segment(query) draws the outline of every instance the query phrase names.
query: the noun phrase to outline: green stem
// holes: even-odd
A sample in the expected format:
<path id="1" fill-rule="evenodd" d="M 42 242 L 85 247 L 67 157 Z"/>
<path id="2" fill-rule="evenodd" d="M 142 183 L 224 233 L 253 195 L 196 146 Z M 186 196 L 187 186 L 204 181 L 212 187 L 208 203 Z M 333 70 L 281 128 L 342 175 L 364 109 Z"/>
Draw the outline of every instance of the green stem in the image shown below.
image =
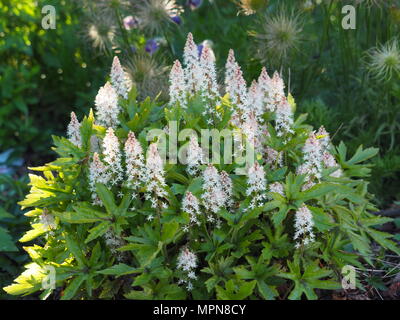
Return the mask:
<path id="1" fill-rule="evenodd" d="M 119 8 L 115 7 L 114 11 L 117 18 L 118 25 L 124 41 L 126 48 L 125 48 L 128 53 L 131 46 L 127 33 L 124 27 L 123 26 L 122 18 L 120 13 Z"/>

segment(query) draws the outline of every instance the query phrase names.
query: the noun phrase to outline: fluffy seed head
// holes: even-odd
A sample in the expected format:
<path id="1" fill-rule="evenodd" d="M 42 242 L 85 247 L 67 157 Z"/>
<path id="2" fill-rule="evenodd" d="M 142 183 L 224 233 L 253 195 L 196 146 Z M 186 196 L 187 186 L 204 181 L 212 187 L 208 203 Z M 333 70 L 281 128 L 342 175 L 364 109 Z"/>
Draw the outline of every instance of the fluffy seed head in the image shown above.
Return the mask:
<path id="1" fill-rule="evenodd" d="M 298 16 L 292 13 L 288 14 L 283 8 L 273 17 L 266 15 L 260 20 L 258 30 L 259 30 L 255 35 L 258 47 L 258 53 L 260 58 L 263 63 L 267 62 L 267 61 L 277 67 L 283 64 L 292 51 L 296 50 L 301 40 L 302 27 Z"/>
<path id="2" fill-rule="evenodd" d="M 175 0 L 144 0 L 136 3 L 135 5 L 137 9 L 137 15 L 139 19 L 141 28 L 151 35 L 161 34 L 174 25 L 174 21 L 170 18 L 173 17 L 178 16 L 182 13 L 182 8 L 178 5 Z"/>
<path id="3" fill-rule="evenodd" d="M 88 41 L 92 43 L 93 48 L 98 49 L 103 52 L 107 52 L 111 49 L 114 44 L 114 40 L 116 35 L 117 29 L 113 16 L 106 12 L 98 12 L 100 13 L 93 14 L 88 17 L 88 22 L 86 28 L 86 32 L 84 36 Z"/>
<path id="4" fill-rule="evenodd" d="M 383 82 L 391 80 L 393 76 L 400 77 L 400 51 L 398 45 L 397 39 L 394 39 L 386 43 L 377 47 L 371 49 L 367 52 L 366 59 L 366 67 L 370 75 L 378 81 Z"/>
<path id="5" fill-rule="evenodd" d="M 129 58 L 126 64 L 127 71 L 131 80 L 132 84 L 136 87 L 138 96 L 137 97 L 138 100 L 143 100 L 148 97 L 154 98 L 161 94 L 161 98 L 164 100 L 168 100 L 168 79 L 167 75 L 169 68 L 165 66 L 161 59 L 149 54 L 138 53 Z"/>

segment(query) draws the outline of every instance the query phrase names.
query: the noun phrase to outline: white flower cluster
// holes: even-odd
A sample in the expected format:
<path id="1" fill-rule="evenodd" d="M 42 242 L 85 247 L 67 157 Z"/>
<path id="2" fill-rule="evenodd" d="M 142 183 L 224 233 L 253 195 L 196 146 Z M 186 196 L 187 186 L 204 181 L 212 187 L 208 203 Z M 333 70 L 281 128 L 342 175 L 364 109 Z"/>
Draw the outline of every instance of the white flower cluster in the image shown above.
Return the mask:
<path id="1" fill-rule="evenodd" d="M 274 112 L 276 108 L 276 106 L 275 95 L 273 98 L 271 94 L 272 90 L 271 85 L 272 87 L 272 81 L 267 72 L 266 68 L 264 67 L 263 67 L 259 77 L 258 80 L 258 85 L 260 97 L 261 100 L 263 105 L 264 105 L 266 110 L 269 111 Z"/>
<path id="2" fill-rule="evenodd" d="M 241 129 L 245 136 L 255 148 L 256 152 L 263 154 L 265 150 L 264 147 L 268 133 L 264 124 L 263 114 L 267 111 L 275 112 L 275 129 L 279 137 L 293 132 L 293 111 L 284 93 L 284 83 L 279 74 L 275 72 L 272 80 L 269 76 L 265 68 L 263 68 L 257 81 L 253 81 L 248 90 L 240 67 L 236 61 L 233 50 L 230 50 L 226 64 L 225 81 L 226 91 L 229 95 L 231 100 L 234 105 L 234 111 L 231 120 L 232 125 L 236 126 Z M 282 161 L 281 155 L 271 148 L 270 155 L 266 154 L 275 165 L 281 165 Z M 271 155 L 275 151 L 276 155 Z"/>
<path id="3" fill-rule="evenodd" d="M 279 104 L 285 96 L 284 91 L 285 86 L 284 83 L 283 79 L 281 77 L 278 72 L 274 72 L 272 79 L 270 79 L 268 96 L 269 100 L 268 99 L 269 105 L 266 107 L 270 109 L 268 110 L 274 111 Z"/>
<path id="4" fill-rule="evenodd" d="M 264 192 L 266 189 L 266 181 L 264 168 L 257 162 L 253 162 L 255 163 L 250 167 L 249 166 L 248 172 L 247 183 L 249 187 L 247 189 L 246 193 L 249 197 L 253 192 Z"/>
<path id="5" fill-rule="evenodd" d="M 100 183 L 110 187 L 117 185 L 123 181 L 122 157 L 118 138 L 116 137 L 112 128 L 108 128 L 105 136 L 102 142 L 102 148 L 103 162 L 100 158 L 98 151 L 94 153 L 92 161 L 89 167 L 89 186 L 92 193 L 93 205 L 103 205 L 96 192 L 96 183 Z"/>
<path id="6" fill-rule="evenodd" d="M 117 94 L 126 99 L 128 98 L 128 94 L 130 89 L 130 87 L 128 83 L 128 78 L 121 65 L 120 62 L 119 57 L 115 56 L 112 64 L 110 76 L 111 80 L 111 83 Z"/>
<path id="7" fill-rule="evenodd" d="M 329 133 L 326 130 L 322 125 L 318 130 L 317 135 L 319 138 L 322 148 L 323 155 L 322 153 L 322 155 L 323 163 L 326 168 L 330 168 L 337 167 L 339 166 L 334 157 L 330 152 L 329 150 L 331 147 L 331 142 Z M 330 175 L 337 178 L 341 177 L 343 174 L 342 169 L 338 168 L 338 169 L 331 173 Z"/>
<path id="8" fill-rule="evenodd" d="M 204 156 L 202 148 L 200 147 L 198 143 L 197 138 L 195 135 L 191 135 L 187 150 L 187 166 L 186 170 L 190 175 L 194 175 L 198 173 L 200 164 L 203 164 Z"/>
<path id="9" fill-rule="evenodd" d="M 269 191 L 272 192 L 277 193 L 283 196 L 285 196 L 284 188 L 282 184 L 278 182 L 274 182 L 269 185 Z"/>
<path id="10" fill-rule="evenodd" d="M 296 248 L 298 248 L 302 245 L 306 246 L 314 241 L 315 237 L 313 231 L 314 222 L 313 221 L 313 217 L 311 211 L 307 208 L 308 207 L 304 205 L 296 211 L 295 218 L 295 226 L 294 224 L 295 229 L 294 240 L 297 240 Z"/>
<path id="11" fill-rule="evenodd" d="M 96 120 L 98 124 L 107 127 L 116 128 L 119 123 L 118 116 L 121 110 L 121 109 L 118 103 L 118 97 L 120 96 L 127 100 L 130 89 L 130 85 L 127 74 L 123 69 L 117 56 L 114 56 L 110 74 L 111 83 L 107 81 L 104 86 L 100 88 L 95 99 L 96 115 Z"/>
<path id="12" fill-rule="evenodd" d="M 108 171 L 106 165 L 101 161 L 97 152 L 95 152 L 93 156 L 92 162 L 90 163 L 89 170 L 89 186 L 92 193 L 92 198 L 94 206 L 95 205 L 102 205 L 101 201 L 97 195 L 96 190 L 96 183 L 100 183 L 106 185 L 108 184 L 110 180 L 110 176 Z"/>
<path id="13" fill-rule="evenodd" d="M 125 154 L 126 168 L 127 184 L 131 189 L 136 190 L 139 188 L 145 178 L 145 166 L 144 161 L 143 150 L 139 142 L 136 138 L 134 132 L 129 132 L 128 137 L 125 143 L 124 150 Z"/>
<path id="14" fill-rule="evenodd" d="M 337 167 L 338 165 L 335 158 L 334 157 L 331 153 L 326 151 L 326 152 L 323 153 L 323 162 L 325 166 L 325 167 L 330 168 Z M 343 173 L 342 169 L 338 168 L 338 169 L 331 173 L 330 176 L 337 178 L 341 177 L 343 174 Z"/>
<path id="15" fill-rule="evenodd" d="M 200 64 L 202 71 L 202 76 L 201 89 L 206 95 L 209 99 L 213 99 L 219 95 L 218 88 L 216 73 L 215 60 L 214 54 L 212 52 L 210 47 L 204 45 L 200 58 Z"/>
<path id="16" fill-rule="evenodd" d="M 238 67 L 235 71 L 233 79 L 232 89 L 232 93 L 233 101 L 236 101 L 238 109 L 242 112 L 242 114 L 241 118 L 244 120 L 247 114 L 247 107 L 248 103 L 247 98 L 247 89 L 246 82 L 243 77 L 243 74 L 240 67 L 238 65 Z"/>
<path id="17" fill-rule="evenodd" d="M 198 49 L 193 39 L 193 34 L 189 33 L 185 44 L 183 56 L 183 60 L 185 67 L 184 73 L 187 86 L 190 93 L 195 93 L 199 88 L 199 80 L 201 80 L 202 72 L 199 63 L 199 56 Z"/>
<path id="18" fill-rule="evenodd" d="M 233 204 L 233 197 L 232 199 L 233 191 L 233 184 L 231 179 L 226 171 L 222 171 L 220 175 L 220 180 L 222 185 L 222 189 L 226 197 L 226 201 L 225 203 L 228 208 L 232 206 Z"/>
<path id="19" fill-rule="evenodd" d="M 100 88 L 97 95 L 95 99 L 96 115 L 96 122 L 100 125 L 107 127 L 116 128 L 119 123 L 118 116 L 120 112 L 120 108 L 118 104 L 118 95 L 111 83 L 107 82 L 104 86 Z"/>
<path id="20" fill-rule="evenodd" d="M 225 91 L 231 95 L 233 82 L 233 79 L 235 71 L 239 66 L 237 63 L 235 58 L 233 49 L 230 49 L 229 51 L 227 60 L 225 66 Z"/>
<path id="21" fill-rule="evenodd" d="M 189 214 L 190 220 L 190 224 L 195 224 L 200 225 L 200 221 L 198 219 L 199 215 L 201 214 L 199 201 L 196 196 L 195 196 L 190 192 L 188 191 L 185 195 L 185 196 L 182 202 L 182 211 L 186 212 Z M 184 231 L 188 232 L 188 226 L 185 226 Z"/>
<path id="22" fill-rule="evenodd" d="M 80 148 L 82 145 L 82 140 L 80 130 L 80 126 L 81 126 L 74 112 L 71 112 L 71 120 L 67 128 L 67 136 L 70 141 L 76 146 Z"/>
<path id="23" fill-rule="evenodd" d="M 170 98 L 170 106 L 179 103 L 182 108 L 187 108 L 187 101 L 188 95 L 200 93 L 208 107 L 203 113 L 209 115 L 208 123 L 213 124 L 213 118 L 220 119 L 220 115 L 216 110 L 214 105 L 215 101 L 219 96 L 215 64 L 215 57 L 210 47 L 206 45 L 203 46 L 200 57 L 198 48 L 194 41 L 191 33 L 189 33 L 185 44 L 183 58 L 185 69 L 183 70 L 179 61 L 175 61 L 170 74 L 170 86 L 169 90 Z"/>
<path id="24" fill-rule="evenodd" d="M 178 282 L 186 284 L 186 286 L 187 290 L 191 291 L 193 288 L 192 280 L 196 280 L 197 278 L 196 273 L 195 275 L 195 270 L 197 267 L 197 256 L 186 247 L 181 250 L 181 251 L 178 257 L 177 264 L 177 268 L 185 273 L 186 273 L 187 279 L 182 279 Z"/>
<path id="25" fill-rule="evenodd" d="M 293 112 L 291 107 L 286 97 L 283 96 L 280 101 L 277 105 L 276 110 L 276 122 L 275 127 L 277 134 L 277 136 L 281 137 L 288 133 L 292 133 L 294 132 L 292 128 L 293 126 Z"/>
<path id="26" fill-rule="evenodd" d="M 245 120 L 250 110 L 248 107 L 248 95 L 246 81 L 244 80 L 242 71 L 239 65 L 235 59 L 233 50 L 230 50 L 228 58 L 226 65 L 226 77 L 225 81 L 226 85 L 226 91 L 229 95 L 231 101 L 235 104 L 236 108 L 234 111 L 233 117 L 239 120 Z"/>
<path id="27" fill-rule="evenodd" d="M 329 152 L 330 142 L 329 133 L 327 133 L 324 127 L 321 127 L 317 133 L 311 132 L 303 148 L 303 155 L 304 163 L 298 168 L 297 173 L 300 174 L 306 174 L 305 184 L 303 186 L 303 190 L 306 190 L 315 185 L 314 180 L 316 179 L 320 179 L 322 174 L 323 166 L 327 168 L 338 167 L 338 165 L 333 155 Z M 336 177 L 342 176 L 342 170 L 339 168 L 332 173 L 331 176 Z"/>
<path id="28" fill-rule="evenodd" d="M 176 60 L 173 66 L 169 77 L 169 81 L 170 85 L 169 90 L 170 99 L 169 104 L 171 106 L 177 103 L 183 108 L 187 108 L 187 90 L 184 73 L 180 61 Z"/>
<path id="29" fill-rule="evenodd" d="M 93 204 L 98 205 L 103 205 L 96 192 L 96 183 L 100 183 L 105 185 L 110 188 L 114 186 L 121 186 L 126 175 L 126 186 L 133 191 L 132 198 L 136 197 L 136 193 L 141 186 L 145 186 L 145 199 L 150 201 L 152 208 L 167 208 L 166 200 L 167 194 L 165 187 L 166 185 L 164 175 L 163 162 L 159 154 L 155 143 L 150 145 L 147 153 L 146 164 L 144 161 L 143 150 L 139 142 L 135 137 L 134 132 L 129 132 L 124 147 L 126 168 L 125 166 L 125 172 L 122 167 L 122 157 L 119 140 L 115 135 L 113 128 L 108 128 L 102 144 L 102 151 L 103 160 L 101 160 L 99 154 L 95 152 L 89 168 L 89 187 L 92 192 Z M 120 190 L 119 196 L 124 196 Z"/>
<path id="30" fill-rule="evenodd" d="M 204 115 L 209 115 L 208 123 L 213 125 L 215 117 L 221 121 L 221 115 L 217 111 L 213 104 L 215 100 L 219 96 L 216 72 L 215 61 L 214 55 L 209 47 L 205 46 L 202 51 L 200 58 L 200 67 L 202 72 L 202 76 L 200 80 L 200 91 L 202 95 L 204 100 L 208 105 L 208 106 L 204 112 Z"/>
<path id="31" fill-rule="evenodd" d="M 264 113 L 264 103 L 263 99 L 264 93 L 261 86 L 259 85 L 257 81 L 253 80 L 253 81 L 248 91 L 248 109 L 250 113 L 254 115 L 257 119 L 259 123 L 263 123 L 265 119 L 261 118 Z"/>
<path id="32" fill-rule="evenodd" d="M 259 140 L 260 136 L 259 135 L 261 130 L 259 130 L 259 124 L 256 117 L 255 117 L 254 113 L 249 113 L 243 122 L 241 122 L 240 126 L 244 135 L 249 143 L 254 147 L 260 143 Z"/>
<path id="33" fill-rule="evenodd" d="M 104 161 L 107 165 L 107 170 L 111 178 L 110 185 L 116 185 L 123 180 L 123 172 L 121 162 L 122 161 L 121 157 L 120 146 L 118 138 L 116 137 L 112 128 L 108 128 L 105 136 L 103 140 L 103 151 Z"/>
<path id="34" fill-rule="evenodd" d="M 254 162 L 254 164 L 248 168 L 247 183 L 248 187 L 246 191 L 247 196 L 253 196 L 249 205 L 250 209 L 261 206 L 266 198 L 266 188 L 267 182 L 264 169 L 258 162 Z"/>
<path id="35" fill-rule="evenodd" d="M 217 170 L 213 165 L 208 165 L 203 174 L 203 187 L 204 192 L 202 196 L 202 201 L 205 208 L 212 213 L 216 213 L 222 208 L 226 205 L 229 205 L 231 201 L 232 187 L 232 183 L 229 177 L 226 172 L 222 172 L 220 176 Z M 209 220 L 213 221 L 212 216 L 208 216 Z"/>
<path id="36" fill-rule="evenodd" d="M 234 51 L 230 48 L 228 55 L 227 61 L 225 67 L 226 71 L 225 72 L 225 87 L 226 85 L 225 91 L 229 94 L 231 101 L 240 106 L 244 107 L 247 102 L 247 91 L 246 82 L 244 81 L 241 69 L 235 58 Z"/>
<path id="37" fill-rule="evenodd" d="M 167 194 L 165 188 L 166 184 L 165 182 L 164 173 L 163 162 L 158 151 L 156 143 L 152 143 L 149 147 L 147 155 L 146 164 L 146 169 L 144 183 L 146 187 L 145 198 L 146 200 L 150 200 L 152 208 L 166 208 L 167 204 L 165 201 Z"/>
<path id="38" fill-rule="evenodd" d="M 304 161 L 302 165 L 297 168 L 297 174 L 305 174 L 306 176 L 305 183 L 302 188 L 303 191 L 308 189 L 315 185 L 314 179 L 319 180 L 321 178 L 322 166 L 322 148 L 315 134 L 315 132 L 311 132 L 304 145 L 302 150 L 303 152 L 303 159 Z"/>
<path id="39" fill-rule="evenodd" d="M 307 140 L 306 141 L 302 150 L 304 155 L 303 157 L 304 161 L 304 165 L 309 168 L 309 174 L 314 174 L 317 178 L 321 178 L 322 164 L 322 147 L 314 132 L 311 132 Z"/>

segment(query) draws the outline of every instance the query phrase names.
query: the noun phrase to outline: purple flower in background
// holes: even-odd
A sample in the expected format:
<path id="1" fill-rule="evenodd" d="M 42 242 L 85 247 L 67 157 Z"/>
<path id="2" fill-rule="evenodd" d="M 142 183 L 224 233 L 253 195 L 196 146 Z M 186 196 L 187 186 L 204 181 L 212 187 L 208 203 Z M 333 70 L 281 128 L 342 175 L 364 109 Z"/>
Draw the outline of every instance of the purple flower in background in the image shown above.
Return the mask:
<path id="1" fill-rule="evenodd" d="M 201 56 L 203 48 L 204 48 L 204 44 L 202 43 L 198 45 L 197 46 L 199 58 Z"/>
<path id="2" fill-rule="evenodd" d="M 126 30 L 130 30 L 134 28 L 137 28 L 139 24 L 139 22 L 137 18 L 132 16 L 128 16 L 123 19 L 123 23 Z"/>
<path id="3" fill-rule="evenodd" d="M 188 0 L 187 3 L 187 4 L 192 10 L 196 9 L 201 6 L 202 2 L 202 0 Z"/>
<path id="4" fill-rule="evenodd" d="M 135 46 L 133 45 L 131 45 L 130 48 L 132 53 L 136 53 L 137 50 Z"/>
<path id="5" fill-rule="evenodd" d="M 158 42 L 154 39 L 148 39 L 145 46 L 145 51 L 149 53 L 151 55 L 155 53 L 158 50 L 159 46 Z"/>
<path id="6" fill-rule="evenodd" d="M 177 24 L 177 25 L 181 25 L 182 21 L 181 17 L 177 15 L 175 16 L 171 16 L 171 20 Z"/>

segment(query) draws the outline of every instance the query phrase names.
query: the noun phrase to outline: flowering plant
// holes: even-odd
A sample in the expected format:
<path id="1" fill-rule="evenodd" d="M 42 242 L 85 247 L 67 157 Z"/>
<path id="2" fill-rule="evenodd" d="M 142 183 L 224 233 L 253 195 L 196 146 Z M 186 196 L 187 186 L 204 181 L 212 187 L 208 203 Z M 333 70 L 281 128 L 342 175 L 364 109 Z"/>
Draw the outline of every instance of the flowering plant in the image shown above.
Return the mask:
<path id="1" fill-rule="evenodd" d="M 32 219 L 32 229 L 22 237 L 21 242 L 28 242 L 36 238 L 35 245 L 25 247 L 32 260 L 13 285 L 3 288 L 10 294 L 23 296 L 43 289 L 42 299 L 52 294 L 55 298 L 68 299 L 98 298 L 105 299 L 273 299 L 279 297 L 317 299 L 316 289 L 340 289 L 340 271 L 346 265 L 363 268 L 362 262 L 372 263 L 371 240 L 399 254 L 399 249 L 388 235 L 371 227 L 391 220 L 374 215 L 375 208 L 365 180 L 371 169 L 362 163 L 377 154 L 377 149 L 360 147 L 352 157 L 348 157 L 344 142 L 335 148 L 323 126 L 316 131 L 305 123 L 306 115 L 295 116 L 296 105 L 292 96 L 285 94 L 283 81 L 277 72 L 270 78 L 265 68 L 248 89 L 233 52 L 229 52 L 225 76 L 225 95 L 221 96 L 216 77 L 214 58 L 206 46 L 199 57 L 197 48 L 190 33 L 184 50 L 184 67 L 176 60 L 170 75 L 170 102 L 164 106 L 148 99 L 138 103 L 134 87 L 130 89 L 118 58 L 114 58 L 110 79 L 99 91 L 95 101 L 95 110 L 80 122 L 73 113 L 67 132 L 68 138 L 54 137 L 55 149 L 60 158 L 41 167 L 31 168 L 43 174 L 30 176 L 31 193 L 19 204 L 33 209 L 25 214 Z M 224 142 L 215 140 L 215 135 L 206 135 L 210 131 L 223 133 Z"/>

